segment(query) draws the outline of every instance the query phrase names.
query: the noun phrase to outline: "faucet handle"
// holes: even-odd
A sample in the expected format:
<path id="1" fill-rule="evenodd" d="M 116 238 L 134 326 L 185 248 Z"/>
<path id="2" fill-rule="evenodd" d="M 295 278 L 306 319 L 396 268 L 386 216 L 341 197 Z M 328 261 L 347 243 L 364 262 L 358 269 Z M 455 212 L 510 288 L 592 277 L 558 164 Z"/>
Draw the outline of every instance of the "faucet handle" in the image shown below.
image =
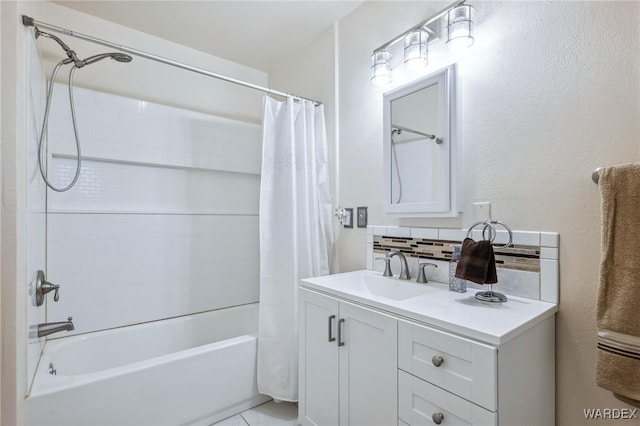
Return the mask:
<path id="1" fill-rule="evenodd" d="M 42 289 L 42 293 L 45 294 L 50 293 L 48 292 L 54 291 L 54 301 L 58 302 L 59 298 L 59 289 L 60 285 L 58 285 L 51 283 L 45 280 L 41 287 Z"/>
<path id="2" fill-rule="evenodd" d="M 378 257 L 374 259 L 377 261 L 381 261 L 379 260 L 385 261 L 385 269 L 383 275 L 383 276 L 388 277 L 393 277 L 390 267 L 391 258 L 386 256 L 384 257 Z"/>
<path id="3" fill-rule="evenodd" d="M 54 290 L 54 301 L 58 302 L 59 298 L 59 285 L 46 281 L 45 275 L 43 271 L 39 270 L 36 275 L 36 305 L 40 306 L 44 303 L 45 295 L 50 292 Z"/>
<path id="4" fill-rule="evenodd" d="M 419 272 L 416 283 L 428 283 L 428 280 L 425 273 L 425 267 L 428 266 L 432 266 L 437 268 L 438 266 L 437 264 L 428 262 L 418 263 L 418 266 Z"/>

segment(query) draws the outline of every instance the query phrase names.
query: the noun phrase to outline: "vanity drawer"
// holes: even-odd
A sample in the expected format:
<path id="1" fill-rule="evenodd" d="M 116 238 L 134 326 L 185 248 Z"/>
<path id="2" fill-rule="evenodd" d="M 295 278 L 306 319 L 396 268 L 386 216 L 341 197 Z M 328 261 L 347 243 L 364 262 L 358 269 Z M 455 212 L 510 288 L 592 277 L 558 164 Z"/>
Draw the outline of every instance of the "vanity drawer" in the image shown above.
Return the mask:
<path id="1" fill-rule="evenodd" d="M 491 411 L 497 411 L 497 351 L 495 347 L 482 344 L 450 334 L 406 321 L 398 321 L 398 358 L 399 368 Z"/>
<path id="2" fill-rule="evenodd" d="M 411 426 L 423 426 L 437 424 L 444 425 L 464 425 L 493 426 L 497 425 L 497 414 L 450 393 L 403 371 L 399 371 L 398 380 L 399 426 L 405 423 Z M 441 415 L 441 423 L 436 423 L 436 417 Z"/>

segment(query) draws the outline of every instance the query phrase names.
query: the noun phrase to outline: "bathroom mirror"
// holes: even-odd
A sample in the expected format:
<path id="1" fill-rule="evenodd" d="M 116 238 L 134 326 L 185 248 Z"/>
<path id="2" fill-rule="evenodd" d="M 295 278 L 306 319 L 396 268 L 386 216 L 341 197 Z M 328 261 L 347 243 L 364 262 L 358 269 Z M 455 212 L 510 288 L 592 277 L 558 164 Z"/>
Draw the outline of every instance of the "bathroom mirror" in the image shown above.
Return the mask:
<path id="1" fill-rule="evenodd" d="M 389 215 L 412 217 L 449 217 L 458 215 L 462 203 L 458 200 L 459 188 L 459 180 L 457 174 L 459 167 L 460 140 L 458 136 L 456 66 L 454 64 L 418 80 L 390 91 L 384 94 L 384 136 L 383 140 L 384 154 L 384 212 Z"/>

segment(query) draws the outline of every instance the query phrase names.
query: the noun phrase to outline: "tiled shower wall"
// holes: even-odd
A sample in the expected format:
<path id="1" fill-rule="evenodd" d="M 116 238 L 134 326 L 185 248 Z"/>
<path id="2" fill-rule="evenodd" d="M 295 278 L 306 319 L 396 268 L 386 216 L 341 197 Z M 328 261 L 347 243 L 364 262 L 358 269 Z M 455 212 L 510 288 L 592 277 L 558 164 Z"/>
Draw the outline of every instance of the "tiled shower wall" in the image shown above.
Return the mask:
<path id="1" fill-rule="evenodd" d="M 558 256 L 559 234 L 549 232 L 513 231 L 511 244 L 507 245 L 509 241 L 508 232 L 498 229 L 494 243 L 494 247 L 498 277 L 498 283 L 494 285 L 494 290 L 511 295 L 558 303 Z M 448 269 L 454 245 L 461 244 L 468 231 L 464 229 L 369 226 L 367 230 L 367 268 L 383 272 L 384 262 L 377 260 L 392 250 L 401 251 L 407 259 L 412 278 L 418 275 L 418 263 L 430 262 L 438 266 L 426 268 L 428 279 L 440 282 L 448 282 Z M 400 270 L 399 260 L 396 255 L 391 262 L 394 275 L 398 275 Z M 483 239 L 481 228 L 476 228 L 469 236 L 476 240 Z M 487 290 L 489 287 L 467 282 L 468 288 Z"/>
<path id="2" fill-rule="evenodd" d="M 48 193 L 47 263 L 49 279 L 61 285 L 59 302 L 48 301 L 48 320 L 53 322 L 74 316 L 75 333 L 99 330 L 248 303 L 257 302 L 259 294 L 258 210 L 261 158 L 261 126 L 77 88 L 75 98 L 84 161 L 81 176 L 76 187 L 65 193 Z M 72 178 L 75 168 L 75 151 L 65 86 L 56 87 L 49 134 L 50 175 L 59 186 Z"/>

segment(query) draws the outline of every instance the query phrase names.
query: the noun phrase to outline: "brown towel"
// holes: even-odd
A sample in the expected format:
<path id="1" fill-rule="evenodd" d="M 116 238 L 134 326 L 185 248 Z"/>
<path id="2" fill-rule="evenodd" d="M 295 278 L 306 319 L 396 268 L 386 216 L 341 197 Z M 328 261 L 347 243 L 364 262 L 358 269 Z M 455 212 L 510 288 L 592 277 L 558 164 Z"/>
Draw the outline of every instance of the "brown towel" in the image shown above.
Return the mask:
<path id="1" fill-rule="evenodd" d="M 466 237 L 462 244 L 460 258 L 457 265 L 455 275 L 458 278 L 468 280 L 480 284 L 492 284 L 497 283 L 497 276 L 494 251 L 490 241 L 483 240 L 478 242 Z"/>
<path id="2" fill-rule="evenodd" d="M 600 173 L 599 183 L 602 202 L 602 253 L 596 312 L 598 329 L 597 372 L 597 384 L 628 400 L 640 401 L 640 165 L 624 165 L 603 169 Z"/>

